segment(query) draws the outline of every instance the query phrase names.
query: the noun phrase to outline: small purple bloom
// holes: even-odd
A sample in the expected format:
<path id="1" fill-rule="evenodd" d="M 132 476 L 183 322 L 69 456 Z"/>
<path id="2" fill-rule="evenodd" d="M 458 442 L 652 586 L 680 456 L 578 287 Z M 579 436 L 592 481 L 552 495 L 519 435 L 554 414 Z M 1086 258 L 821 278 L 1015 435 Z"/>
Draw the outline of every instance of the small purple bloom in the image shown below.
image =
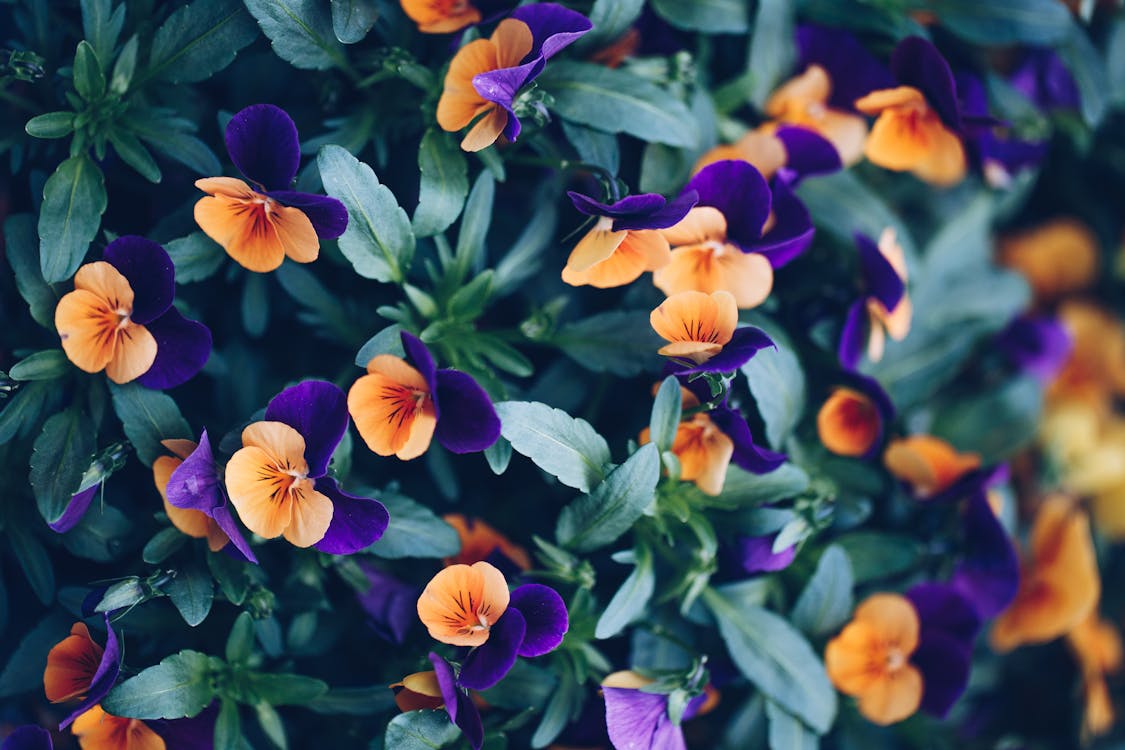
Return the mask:
<path id="1" fill-rule="evenodd" d="M 11 732 L 0 746 L 0 750 L 53 750 L 53 745 L 50 734 L 47 730 L 35 725 L 25 725 L 16 728 Z"/>
<path id="2" fill-rule="evenodd" d="M 1073 342 L 1069 333 L 1056 317 L 1024 315 L 1014 319 L 996 338 L 996 346 L 1020 371 L 1029 374 L 1044 384 L 1052 381 L 1065 364 L 1073 347 Z"/>
<path id="3" fill-rule="evenodd" d="M 404 643 L 411 627 L 416 619 L 416 603 L 420 592 L 417 588 L 401 581 L 366 561 L 360 561 L 359 565 L 370 584 L 368 590 L 357 594 L 359 603 L 369 617 L 368 622 L 379 636 L 385 640 L 398 644 Z"/>
<path id="4" fill-rule="evenodd" d="M 658 194 L 648 193 L 629 196 L 611 204 L 604 204 L 575 191 L 567 192 L 576 210 L 588 216 L 613 218 L 613 222 L 611 227 L 612 231 L 637 230 L 652 230 L 670 227 L 679 222 L 696 203 L 698 196 L 689 190 L 671 201 Z"/>
<path id="5" fill-rule="evenodd" d="M 786 568 L 794 561 L 796 554 L 796 545 L 791 545 L 779 551 L 775 552 L 773 548 L 777 537 L 777 533 L 751 537 L 740 537 L 737 542 L 738 552 L 743 570 L 749 574 L 780 571 Z"/>
<path id="6" fill-rule="evenodd" d="M 782 142 L 786 155 L 786 163 L 778 174 L 791 187 L 795 187 L 800 180 L 806 177 L 830 174 L 843 168 L 842 161 L 839 153 L 829 140 L 809 129 L 797 126 L 780 126 L 774 135 Z"/>
<path id="7" fill-rule="evenodd" d="M 108 612 L 103 615 L 107 633 L 102 655 L 85 696 L 59 724 L 59 730 L 64 729 L 84 713 L 101 702 L 114 686 L 120 673 L 121 649 L 119 640 L 110 623 L 110 616 Z"/>
<path id="8" fill-rule="evenodd" d="M 967 687 L 970 672 L 972 644 L 980 628 L 981 622 L 971 603 L 949 585 L 923 583 L 913 587 L 905 594 L 915 607 L 921 627 L 918 646 L 910 660 L 922 672 L 923 681 L 922 710 L 942 719 Z"/>
<path id="9" fill-rule="evenodd" d="M 602 690 L 606 705 L 606 723 L 609 736 L 615 748 L 636 748 L 640 750 L 687 750 L 681 726 L 672 721 L 668 713 L 668 694 L 653 693 L 637 688 L 603 686 Z M 691 699 L 682 717 L 688 719 L 695 715 L 705 700 L 704 694 Z"/>
<path id="10" fill-rule="evenodd" d="M 887 68 L 850 32 L 840 29 L 805 24 L 798 27 L 796 34 L 800 70 L 812 65 L 818 65 L 826 71 L 832 83 L 829 104 L 834 109 L 856 112 L 853 102 L 873 91 L 894 87 L 894 80 Z"/>
<path id="11" fill-rule="evenodd" d="M 464 687 L 477 690 L 488 689 L 500 681 L 514 665 L 518 655 L 529 659 L 551 652 L 560 645 L 569 627 L 568 615 L 564 602 L 554 589 L 540 584 L 525 584 L 512 591 L 508 609 L 491 627 L 488 640 L 471 651 L 464 661 L 457 683 Z"/>
<path id="12" fill-rule="evenodd" d="M 1019 585 L 1020 573 L 1018 556 L 1010 538 L 992 510 L 985 493 L 979 491 L 970 496 L 962 512 L 963 556 L 952 574 L 950 585 L 972 603 L 981 618 L 991 618 L 1003 611 L 1015 597 Z"/>
<path id="13" fill-rule="evenodd" d="M 432 652 L 427 656 L 434 667 L 435 676 L 440 689 L 446 711 L 454 725 L 460 728 L 474 750 L 480 750 L 483 743 L 483 727 L 478 709 L 469 697 L 467 691 L 458 687 L 452 667 L 444 658 Z"/>
<path id="14" fill-rule="evenodd" d="M 1072 74 L 1055 51 L 1049 48 L 1027 48 L 1021 63 L 1008 79 L 1010 83 L 1043 111 L 1062 110 L 1076 111 L 1081 105 L 1081 97 L 1076 83 Z"/>

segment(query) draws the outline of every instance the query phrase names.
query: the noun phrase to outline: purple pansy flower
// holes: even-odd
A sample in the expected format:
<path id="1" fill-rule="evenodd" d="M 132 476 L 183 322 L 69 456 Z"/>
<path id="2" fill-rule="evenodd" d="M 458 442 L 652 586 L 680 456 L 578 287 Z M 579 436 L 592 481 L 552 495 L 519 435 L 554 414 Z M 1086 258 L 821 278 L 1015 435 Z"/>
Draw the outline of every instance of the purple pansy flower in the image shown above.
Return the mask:
<path id="1" fill-rule="evenodd" d="M 568 190 L 567 194 L 576 210 L 588 216 L 612 219 L 609 228 L 613 231 L 662 229 L 672 226 L 681 220 L 696 203 L 699 197 L 691 191 L 685 191 L 670 202 L 659 194 L 647 193 L 628 196 L 611 204 L 601 203 L 586 195 Z"/>
<path id="2" fill-rule="evenodd" d="M 460 729 L 474 750 L 480 750 L 483 743 L 483 727 L 478 709 L 469 696 L 467 691 L 459 687 L 452 667 L 444 658 L 432 652 L 427 655 L 434 668 L 435 675 L 441 694 L 445 709 L 452 723 Z"/>
<path id="3" fill-rule="evenodd" d="M 886 66 L 867 50 L 855 35 L 845 30 L 808 24 L 798 26 L 796 37 L 800 70 L 814 64 L 825 70 L 831 82 L 831 89 L 828 102 L 832 108 L 855 112 L 854 102 L 871 91 L 893 87 L 894 80 Z"/>
<path id="4" fill-rule="evenodd" d="M 630 672 L 611 674 L 603 684 L 602 690 L 606 706 L 606 724 L 609 737 L 615 748 L 621 749 L 656 750 L 687 750 L 680 722 L 673 722 L 668 712 L 669 695 L 665 693 L 646 692 L 643 687 L 647 681 Z M 686 720 L 696 716 L 706 699 L 705 693 L 691 698 L 684 711 L 681 720 Z"/>
<path id="5" fill-rule="evenodd" d="M 368 616 L 368 622 L 380 638 L 398 644 L 404 643 L 408 633 L 416 618 L 416 603 L 419 591 L 416 587 L 401 581 L 367 561 L 360 561 L 359 565 L 369 584 L 368 590 L 356 593 L 359 603 Z"/>
<path id="6" fill-rule="evenodd" d="M 1023 60 L 1009 78 L 1011 85 L 1023 94 L 1042 111 L 1065 110 L 1076 111 L 1081 105 L 1081 96 L 1073 76 L 1056 51 L 1049 48 L 1029 48 L 1025 50 Z"/>
<path id="7" fill-rule="evenodd" d="M 1041 163 L 1047 152 L 1048 144 L 1046 140 L 1037 141 L 1021 139 L 988 121 L 985 125 L 969 125 L 966 129 L 965 144 L 972 159 L 989 185 L 998 188 L 1008 187 L 1013 176 L 1024 169 L 1032 168 Z M 967 72 L 958 72 L 956 79 L 963 112 L 978 117 L 987 118 L 988 106 L 988 96 L 983 82 L 978 75 Z"/>
<path id="8" fill-rule="evenodd" d="M 1023 315 L 1014 319 L 997 337 L 995 341 L 997 347 L 1020 371 L 1028 374 L 1045 384 L 1052 381 L 1065 364 L 1073 347 L 1073 341 L 1065 326 L 1056 318 L 1047 316 Z"/>
<path id="9" fill-rule="evenodd" d="M 984 491 L 978 491 L 971 495 L 962 511 L 963 556 L 952 574 L 950 585 L 972 603 L 981 618 L 991 618 L 1006 609 L 1016 595 L 1020 578 L 1019 559 L 1011 539 L 992 510 Z"/>
<path id="10" fill-rule="evenodd" d="M 53 750 L 53 745 L 50 734 L 47 730 L 35 725 L 25 725 L 16 728 L 8 735 L 0 746 L 0 750 Z"/>
<path id="11" fill-rule="evenodd" d="M 738 557 L 742 568 L 746 573 L 751 574 L 766 572 L 775 572 L 786 568 L 794 561 L 796 554 L 796 543 L 775 552 L 774 548 L 778 533 L 773 533 L 760 536 L 740 537 L 737 541 L 737 547 Z"/>
<path id="12" fill-rule="evenodd" d="M 876 243 L 865 235 L 857 233 L 854 237 L 858 252 L 862 294 L 849 308 L 839 342 L 838 357 L 843 367 L 848 370 L 855 370 L 865 349 L 871 362 L 882 358 L 886 336 L 899 341 L 908 333 L 911 321 L 911 306 L 906 290 L 907 269 L 903 252 L 895 239 L 893 230 L 887 229 Z"/>
<path id="13" fill-rule="evenodd" d="M 970 672 L 972 645 L 981 626 L 980 618 L 970 602 L 952 587 L 941 584 L 925 583 L 914 586 L 905 594 L 916 610 L 920 624 L 919 643 L 910 660 L 923 676 L 922 710 L 942 719 L 967 687 Z"/>

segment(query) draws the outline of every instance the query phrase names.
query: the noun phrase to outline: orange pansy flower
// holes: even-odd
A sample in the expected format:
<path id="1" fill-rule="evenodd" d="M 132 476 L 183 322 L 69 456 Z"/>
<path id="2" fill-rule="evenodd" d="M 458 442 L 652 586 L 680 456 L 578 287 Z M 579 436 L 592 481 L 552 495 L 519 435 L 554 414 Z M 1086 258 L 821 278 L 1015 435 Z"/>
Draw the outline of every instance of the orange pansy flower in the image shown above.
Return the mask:
<path id="1" fill-rule="evenodd" d="M 650 313 L 650 323 L 657 334 L 670 343 L 658 349 L 661 355 L 691 361 L 697 364 L 702 364 L 721 351 L 724 345 L 730 342 L 738 322 L 737 306 L 733 295 L 725 291 L 718 291 L 709 294 L 697 291 L 684 291 L 672 295 Z"/>
<path id="2" fill-rule="evenodd" d="M 165 750 L 165 741 L 141 720 L 114 716 L 105 712 L 99 705 L 94 707 L 75 720 L 71 728 L 72 733 L 77 737 L 82 750 Z"/>
<path id="3" fill-rule="evenodd" d="M 611 288 L 625 285 L 637 279 L 646 271 L 654 271 L 667 265 L 670 260 L 670 248 L 668 240 L 657 230 L 626 230 L 616 231 L 612 230 L 613 218 L 602 216 L 574 248 L 562 273 L 562 281 L 573 286 L 589 285 L 599 288 Z"/>
<path id="4" fill-rule="evenodd" d="M 999 261 L 1004 265 L 1022 274 L 1031 286 L 1037 300 L 1041 302 L 1050 302 L 1066 294 L 1083 290 L 1093 282 L 1098 273 L 1100 262 L 1099 242 L 1092 231 L 1078 219 L 1071 217 L 1060 217 L 1031 228 L 1003 236 L 998 241 Z"/>
<path id="5" fill-rule="evenodd" d="M 726 474 L 734 453 L 734 441 L 714 423 L 708 414 L 700 412 L 679 423 L 671 450 L 680 462 L 680 480 L 694 482 L 703 493 L 713 496 L 721 494 Z M 681 409 L 688 410 L 700 405 L 699 399 L 690 390 L 681 387 Z M 650 428 L 645 427 L 640 434 L 638 442 L 643 445 L 651 441 Z"/>
<path id="6" fill-rule="evenodd" d="M 869 333 L 867 345 L 867 357 L 872 362 L 879 362 L 884 355 L 886 335 L 896 341 L 902 341 L 909 333 L 912 322 L 913 309 L 908 290 L 904 289 L 902 297 L 892 310 L 888 310 L 884 304 L 873 295 L 867 298 L 867 309 L 869 321 Z M 893 269 L 905 285 L 908 280 L 908 270 L 903 249 L 898 242 L 894 228 L 886 227 L 881 234 L 877 246 L 880 253 Z"/>
<path id="7" fill-rule="evenodd" d="M 915 608 L 906 598 L 896 594 L 882 593 L 870 596 L 856 608 L 852 621 L 826 646 L 825 665 L 829 679 L 839 691 L 857 698 L 860 713 L 875 724 L 886 725 L 901 721 L 912 715 L 920 706 L 923 690 L 923 674 L 909 661 L 920 641 L 920 622 Z"/>
<path id="8" fill-rule="evenodd" d="M 400 711 L 405 712 L 416 710 L 432 710 L 441 708 L 444 704 L 444 699 L 434 670 L 413 673 L 404 677 L 401 681 L 390 686 L 395 694 L 395 702 Z"/>
<path id="9" fill-rule="evenodd" d="M 381 456 L 394 455 L 403 460 L 413 459 L 425 453 L 431 442 L 438 421 L 430 386 L 420 372 L 399 356 L 380 354 L 372 358 L 367 365 L 368 374 L 361 377 L 353 384 L 348 394 L 348 409 L 361 436 L 372 451 Z"/>
<path id="10" fill-rule="evenodd" d="M 855 102 L 855 107 L 866 114 L 878 116 L 864 147 L 864 153 L 871 162 L 893 171 L 910 171 L 924 181 L 940 186 L 951 186 L 964 178 L 967 170 L 967 159 L 961 139 L 945 125 L 937 112 L 931 108 L 922 92 L 912 86 L 901 86 L 870 93 Z"/>
<path id="11" fill-rule="evenodd" d="M 169 519 L 176 528 L 189 537 L 207 539 L 209 548 L 213 553 L 222 550 L 230 540 L 214 519 L 202 511 L 181 508 L 171 505 L 167 498 L 167 486 L 172 474 L 195 449 L 198 444 L 193 441 L 180 439 L 162 440 L 161 444 L 175 455 L 157 457 L 152 466 L 154 483 L 162 498 L 165 512 Z"/>
<path id="12" fill-rule="evenodd" d="M 59 703 L 83 697 L 88 691 L 102 659 L 105 650 L 93 640 L 86 625 L 80 622 L 73 625 L 69 635 L 51 649 L 47 658 L 47 664 L 44 674 L 44 688 L 47 699 L 53 703 Z"/>
<path id="13" fill-rule="evenodd" d="M 450 33 L 481 21 L 481 12 L 467 0 L 401 0 L 401 8 L 418 26 L 419 31 L 426 33 Z"/>
<path id="14" fill-rule="evenodd" d="M 891 441 L 884 454 L 884 462 L 887 468 L 894 476 L 910 485 L 915 495 L 924 499 L 949 489 L 953 484 L 967 473 L 980 467 L 981 461 L 979 455 L 968 453 L 962 454 L 945 441 L 931 435 L 915 435 Z"/>
<path id="15" fill-rule="evenodd" d="M 809 66 L 803 73 L 789 80 L 775 91 L 765 103 L 765 114 L 777 122 L 768 124 L 765 129 L 775 129 L 778 124 L 796 125 L 816 132 L 832 143 L 845 166 L 855 164 L 861 159 L 867 134 L 867 125 L 863 118 L 857 115 L 829 107 L 828 102 L 832 89 L 830 77 L 823 67 L 814 64 Z"/>
<path id="16" fill-rule="evenodd" d="M 461 544 L 460 552 L 455 557 L 445 558 L 444 562 L 447 566 L 457 564 L 471 564 L 485 560 L 497 550 L 522 570 L 529 570 L 532 566 L 531 558 L 524 548 L 511 542 L 504 535 L 482 520 L 468 517 L 462 514 L 447 514 L 442 518 L 457 531 Z"/>
<path id="17" fill-rule="evenodd" d="M 491 564 L 482 561 L 470 565 L 458 564 L 447 567 L 437 573 L 422 592 L 417 604 L 418 615 L 433 639 L 450 645 L 476 647 L 488 641 L 491 626 L 502 616 L 508 607 L 510 594 L 503 574 Z"/>
<path id="18" fill-rule="evenodd" d="M 817 421 L 818 434 L 822 443 L 829 451 L 842 456 L 859 457 L 868 453 L 879 439 L 882 429 L 880 413 L 874 401 L 865 394 L 851 388 L 841 387 L 834 390 L 818 412 Z"/>

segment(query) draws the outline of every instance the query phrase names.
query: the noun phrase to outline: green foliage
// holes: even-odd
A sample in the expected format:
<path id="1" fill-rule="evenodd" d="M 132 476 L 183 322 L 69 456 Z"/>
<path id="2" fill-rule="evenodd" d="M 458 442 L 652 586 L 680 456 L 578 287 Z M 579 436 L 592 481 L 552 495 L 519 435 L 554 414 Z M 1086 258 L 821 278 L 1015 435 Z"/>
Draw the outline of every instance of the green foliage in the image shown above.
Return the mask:
<path id="1" fill-rule="evenodd" d="M 344 54 L 340 41 L 336 38 L 329 4 L 310 0 L 246 0 L 246 7 L 258 22 L 264 34 L 270 39 L 273 50 L 281 58 L 295 67 L 305 69 L 322 70 L 343 64 Z"/>
<path id="2" fill-rule="evenodd" d="M 197 651 L 185 650 L 161 660 L 158 665 L 147 668 L 115 687 L 105 698 L 102 705 L 106 711 L 115 715 L 143 719 L 172 719 L 195 716 L 213 700 L 215 687 L 213 681 L 215 667 L 210 657 Z"/>
<path id="3" fill-rule="evenodd" d="M 502 434 L 515 451 L 530 458 L 539 468 L 558 479 L 561 483 L 584 492 L 589 492 L 606 478 L 606 466 L 612 461 L 607 443 L 588 423 L 541 403 L 504 402 L 495 406 L 502 422 Z"/>
<path id="4" fill-rule="evenodd" d="M 46 421 L 40 434 L 35 440 L 32 451 L 29 480 L 35 496 L 41 516 L 49 523 L 56 522 L 62 517 L 73 494 L 78 491 L 83 476 L 95 451 L 94 432 L 89 416 L 77 409 L 73 408 L 53 415 Z"/>
<path id="5" fill-rule="evenodd" d="M 660 470 L 659 451 L 653 443 L 642 447 L 620 466 L 611 471 L 592 491 L 564 508 L 557 519 L 556 536 L 560 544 L 579 552 L 586 552 L 600 548 L 612 543 L 631 528 L 653 503 Z"/>
<path id="6" fill-rule="evenodd" d="M 126 434 L 142 462 L 149 466 L 159 455 L 165 455 L 169 452 L 161 445 L 161 441 L 169 439 L 192 439 L 192 432 L 174 400 L 164 393 L 147 389 L 135 383 L 122 385 L 111 385 L 110 390 L 114 410 Z"/>
<path id="7" fill-rule="evenodd" d="M 39 215 L 40 267 L 43 279 L 49 283 L 67 280 L 76 272 L 99 228 L 101 217 L 107 206 L 107 197 L 102 173 L 89 157 L 81 155 L 72 157 L 62 162 L 46 182 L 43 191 L 43 204 Z"/>

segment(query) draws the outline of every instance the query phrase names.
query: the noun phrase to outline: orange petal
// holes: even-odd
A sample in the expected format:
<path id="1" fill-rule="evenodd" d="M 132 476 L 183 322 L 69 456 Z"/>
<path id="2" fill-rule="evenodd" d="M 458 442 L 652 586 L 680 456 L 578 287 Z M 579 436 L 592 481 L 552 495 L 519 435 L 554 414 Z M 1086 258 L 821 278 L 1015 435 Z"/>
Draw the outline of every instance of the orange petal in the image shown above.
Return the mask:
<path id="1" fill-rule="evenodd" d="M 725 242 L 727 229 L 726 219 L 718 209 L 710 206 L 693 207 L 675 226 L 659 230 L 668 241 L 672 248 L 687 245 L 696 245 L 711 241 Z"/>
<path id="2" fill-rule="evenodd" d="M 724 291 L 718 291 L 710 294 L 696 291 L 685 291 L 670 296 L 650 314 L 650 322 L 654 330 L 664 339 L 671 342 L 699 342 L 722 345 L 730 341 L 738 321 L 737 307 L 733 295 Z"/>
<path id="3" fill-rule="evenodd" d="M 697 364 L 701 364 L 712 358 L 716 354 L 722 350 L 722 346 L 716 343 L 706 342 L 692 342 L 672 342 L 660 348 L 658 354 L 671 358 L 689 360 Z"/>
<path id="4" fill-rule="evenodd" d="M 114 382 L 120 384 L 129 382 L 142 375 L 150 369 L 157 355 L 157 342 L 145 326 L 129 323 L 117 331 L 115 349 L 112 357 L 106 366 L 106 375 Z"/>
<path id="5" fill-rule="evenodd" d="M 479 151 L 492 145 L 500 136 L 508 122 L 508 113 L 496 104 L 490 104 L 485 115 L 478 120 L 464 137 L 460 145 L 463 150 L 469 152 Z"/>
<path id="6" fill-rule="evenodd" d="M 273 203 L 268 214 L 277 238 L 287 258 L 299 263 L 308 263 L 316 260 L 319 253 L 319 240 L 312 222 L 305 213 L 296 208 Z"/>
<path id="7" fill-rule="evenodd" d="M 585 234 L 572 251 L 568 258 L 566 268 L 573 272 L 582 272 L 612 256 L 629 234 L 625 231 L 612 231 L 612 219 L 608 217 L 600 217 L 592 229 Z"/>
<path id="8" fill-rule="evenodd" d="M 305 458 L 305 441 L 302 435 L 289 425 L 281 422 L 267 421 L 251 423 L 244 429 L 241 436 L 244 447 L 252 446 L 263 449 L 270 455 L 272 460 L 284 469 L 300 475 L 306 474 L 308 470 Z"/>
<path id="9" fill-rule="evenodd" d="M 161 441 L 161 445 L 175 456 L 181 459 L 186 459 L 197 448 L 198 444 L 194 441 L 183 439 L 167 439 Z"/>
<path id="10" fill-rule="evenodd" d="M 868 132 L 867 123 L 862 117 L 846 112 L 830 109 L 826 109 L 810 126 L 833 144 L 840 156 L 842 163 L 846 167 L 856 164 L 862 159 Z"/>
<path id="11" fill-rule="evenodd" d="M 246 199 L 217 195 L 200 199 L 195 205 L 194 216 L 196 223 L 210 238 L 223 247 L 234 260 L 249 270 L 262 273 L 274 270 L 282 264 L 286 254 L 286 249 L 278 238 L 276 227 L 267 219 L 263 201 L 257 198 Z"/>
<path id="12" fill-rule="evenodd" d="M 884 454 L 884 463 L 892 474 L 911 485 L 916 494 L 924 498 L 947 489 L 968 472 L 980 467 L 980 457 L 974 454 L 961 454 L 943 440 L 929 435 L 914 435 L 892 441 Z"/>
<path id="13" fill-rule="evenodd" d="M 920 624 L 917 612 L 909 600 L 900 595 L 880 593 L 870 596 L 857 607 L 853 616 L 855 621 L 869 624 L 882 643 L 892 643 L 906 656 L 912 654 L 918 646 L 920 629 Z"/>
<path id="14" fill-rule="evenodd" d="M 103 654 L 103 648 L 93 641 L 85 624 L 76 622 L 72 627 L 69 635 L 52 648 L 47 657 L 47 664 L 44 674 L 44 688 L 47 699 L 53 703 L 63 702 L 84 696 L 88 690 L 98 667 Z"/>
<path id="15" fill-rule="evenodd" d="M 861 456 L 868 452 L 879 437 L 881 426 L 881 417 L 872 400 L 860 392 L 846 388 L 837 388 L 818 412 L 817 421 L 818 434 L 821 441 L 828 450 L 839 455 L 855 457 Z"/>
<path id="16" fill-rule="evenodd" d="M 792 117 L 795 113 L 799 115 L 812 104 L 824 105 L 831 92 L 831 81 L 826 71 L 818 65 L 810 65 L 803 73 L 791 79 L 776 90 L 767 100 L 764 107 L 766 113 L 770 118 L 786 119 Z"/>
<path id="17" fill-rule="evenodd" d="M 533 36 L 529 27 L 526 23 L 517 19 L 508 18 L 501 21 L 491 36 L 490 41 L 495 46 L 497 55 L 496 61 L 498 68 L 507 68 L 519 65 L 532 49 L 533 43 Z"/>
<path id="18" fill-rule="evenodd" d="M 668 242 L 658 230 L 628 230 L 625 239 L 611 256 L 582 272 L 573 271 L 569 265 L 563 269 L 562 280 L 572 286 L 589 285 L 599 288 L 612 288 L 626 285 L 637 279 L 646 271 L 652 271 L 667 265 L 671 258 Z"/>
<path id="19" fill-rule="evenodd" d="M 708 293 L 722 291 L 731 292 L 738 308 L 749 309 L 761 304 L 772 290 L 773 270 L 768 260 L 760 254 L 742 252 L 739 248 L 729 245 L 700 244 L 672 249 L 670 263 L 655 272 L 653 278 L 654 284 L 666 294 L 671 295 L 691 290 Z"/>
<path id="20" fill-rule="evenodd" d="M 431 670 L 407 675 L 401 682 L 391 686 L 395 691 L 395 701 L 400 710 L 404 712 L 427 709 L 432 710 L 440 708 L 445 704 L 435 672 Z"/>
<path id="21" fill-rule="evenodd" d="M 954 133 L 939 123 L 931 131 L 929 138 L 930 142 L 925 157 L 914 166 L 913 173 L 921 179 L 931 184 L 942 187 L 951 186 L 961 181 L 967 173 L 967 159 L 961 139 Z"/>
<path id="22" fill-rule="evenodd" d="M 417 603 L 419 617 L 433 638 L 444 643 L 461 646 L 479 646 L 488 640 L 490 626 L 495 623 L 506 610 L 509 602 L 509 592 L 503 574 L 488 562 L 478 562 L 472 565 L 453 565 L 440 570 L 425 588 Z"/>
<path id="23" fill-rule="evenodd" d="M 859 99 L 855 103 L 855 108 L 864 114 L 877 115 L 888 109 L 895 108 L 929 108 L 924 96 L 918 89 L 907 86 L 901 86 L 896 88 L 874 91 Z"/>
<path id="24" fill-rule="evenodd" d="M 134 293 L 127 279 L 110 263 L 103 261 L 98 261 L 81 266 L 74 278 L 75 289 L 91 292 L 104 301 L 110 309 L 117 310 L 127 315 L 131 314 L 134 298 Z"/>
<path id="25" fill-rule="evenodd" d="M 738 158 L 751 164 L 768 180 L 788 162 L 788 155 L 782 141 L 773 134 L 762 131 L 749 131 L 736 143 L 740 154 Z"/>
<path id="26" fill-rule="evenodd" d="M 478 74 L 494 70 L 498 67 L 495 47 L 490 40 L 476 39 L 458 50 L 451 62 L 444 81 L 443 92 L 437 107 L 437 123 L 446 131 L 455 132 L 465 127 L 491 104 L 476 91 L 471 80 Z"/>
<path id="27" fill-rule="evenodd" d="M 235 178 L 225 177 L 201 178 L 194 183 L 197 188 L 206 193 L 213 196 L 221 196 L 243 200 L 253 200 L 257 194 L 246 182 Z"/>
<path id="28" fill-rule="evenodd" d="M 714 496 L 721 493 L 734 448 L 733 441 L 713 424 L 707 414 L 696 414 L 691 421 L 680 424 L 673 442 L 672 450 L 679 460 L 681 467 L 681 479 L 694 482 L 703 493 Z"/>
<path id="29" fill-rule="evenodd" d="M 865 154 L 872 163 L 890 170 L 905 171 L 914 169 L 927 160 L 934 145 L 931 139 L 930 128 L 923 124 L 918 113 L 912 111 L 904 112 L 892 109 L 881 114 L 874 124 L 865 145 Z"/>
<path id="30" fill-rule="evenodd" d="M 739 160 L 743 159 L 743 151 L 736 144 L 721 144 L 712 148 L 703 154 L 696 162 L 692 169 L 692 175 L 695 175 L 705 167 L 718 161 L 733 160 Z"/>
<path id="31" fill-rule="evenodd" d="M 873 661 L 872 657 L 879 649 L 877 632 L 870 623 L 853 620 L 842 629 L 840 633 L 827 644 L 824 663 L 828 677 L 836 688 L 847 695 L 857 696 L 868 690 L 882 672 L 877 661 Z"/>
<path id="32" fill-rule="evenodd" d="M 432 0 L 401 0 L 401 5 L 405 13 L 418 24 L 419 31 L 426 33 L 450 33 L 479 22 L 481 18 L 480 12 L 469 3 L 436 3 Z"/>
<path id="33" fill-rule="evenodd" d="M 874 723 L 886 726 L 903 720 L 914 714 L 919 708 L 923 691 L 923 682 L 921 674 L 913 665 L 909 664 L 874 681 L 869 688 L 859 696 L 858 709 L 863 716 Z"/>
<path id="34" fill-rule="evenodd" d="M 69 360 L 85 372 L 94 373 L 103 370 L 113 357 L 116 337 L 116 328 L 119 318 L 103 299 L 90 291 L 76 290 L 66 294 L 60 299 L 55 312 L 55 325 L 60 337 L 62 347 Z"/>
<path id="35" fill-rule="evenodd" d="M 471 564 L 485 560 L 497 549 L 523 570 L 529 570 L 532 566 L 532 561 L 525 549 L 513 543 L 499 531 L 480 519 L 470 519 L 461 514 L 447 514 L 442 518 L 456 530 L 461 542 L 461 549 L 457 556 L 445 559 L 445 565 L 459 564 Z"/>
<path id="36" fill-rule="evenodd" d="M 405 461 L 414 458 L 425 452 L 429 445 L 436 425 L 436 415 L 428 386 L 420 374 L 400 358 L 389 355 L 379 355 L 368 363 L 369 374 L 358 379 L 348 392 L 348 409 L 361 436 L 372 451 L 383 456 L 396 455 Z"/>
<path id="37" fill-rule="evenodd" d="M 324 538 L 332 519 L 334 507 L 331 500 L 313 488 L 313 480 L 305 479 L 293 484 L 290 489 L 292 499 L 292 516 L 290 524 L 284 530 L 285 539 L 298 547 L 309 547 Z"/>
<path id="38" fill-rule="evenodd" d="M 78 739 L 82 750 L 165 750 L 165 741 L 141 720 L 114 716 L 105 712 L 99 704 L 83 714 L 71 725 L 71 731 Z"/>
<path id="39" fill-rule="evenodd" d="M 182 463 L 181 459 L 168 456 L 159 456 L 152 465 L 155 485 L 162 498 L 165 512 L 169 519 L 176 528 L 186 535 L 193 538 L 204 538 L 208 536 L 211 520 L 205 513 L 197 510 L 179 508 L 170 504 L 167 499 L 166 491 L 167 485 L 174 470 Z"/>
<path id="40" fill-rule="evenodd" d="M 266 451 L 257 447 L 244 447 L 236 452 L 227 464 L 225 472 L 225 481 L 230 499 L 242 521 L 249 530 L 265 538 L 275 538 L 281 535 L 292 521 L 292 499 L 288 491 L 289 483 L 278 469 L 273 457 Z"/>
<path id="41" fill-rule="evenodd" d="M 629 669 L 612 673 L 606 676 L 601 683 L 602 687 L 633 689 L 639 689 L 651 684 L 653 680 Z"/>

